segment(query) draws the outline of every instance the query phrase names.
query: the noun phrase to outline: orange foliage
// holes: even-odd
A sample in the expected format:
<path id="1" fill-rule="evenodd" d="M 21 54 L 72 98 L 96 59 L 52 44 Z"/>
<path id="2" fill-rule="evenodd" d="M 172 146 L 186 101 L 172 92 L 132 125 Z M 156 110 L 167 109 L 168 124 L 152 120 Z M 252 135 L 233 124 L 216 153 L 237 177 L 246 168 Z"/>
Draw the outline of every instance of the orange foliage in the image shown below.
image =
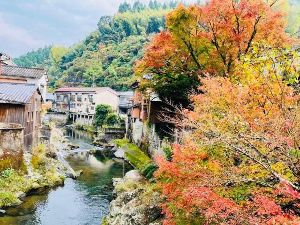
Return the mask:
<path id="1" fill-rule="evenodd" d="M 208 55 L 211 66 L 205 67 L 217 69 L 216 67 L 219 63 L 219 69 L 225 73 L 231 72 L 237 60 L 240 60 L 242 56 L 248 53 L 255 42 L 264 41 L 269 45 L 276 47 L 283 46 L 291 41 L 289 37 L 285 34 L 286 23 L 284 19 L 284 15 L 272 8 L 273 6 L 261 0 L 243 0 L 239 1 L 225 0 L 212 0 L 204 6 L 194 5 L 186 8 L 182 5 L 168 15 L 167 20 L 167 26 L 175 39 L 192 54 L 197 55 L 200 43 L 208 49 L 196 59 L 201 63 L 202 57 Z"/>
<path id="2" fill-rule="evenodd" d="M 183 146 L 174 145 L 173 158 L 171 162 L 162 158 L 158 158 L 159 169 L 157 176 L 163 193 L 167 198 L 167 221 L 176 223 L 177 219 L 183 220 L 180 212 L 184 212 L 186 224 L 192 224 L 193 218 L 203 218 L 204 222 L 200 224 L 299 224 L 299 218 L 295 214 L 299 209 L 297 204 L 291 203 L 290 211 L 282 209 L 280 204 L 284 205 L 299 200 L 298 184 L 300 180 L 299 152 L 300 122 L 300 110 L 299 103 L 300 97 L 281 75 L 280 65 L 276 67 L 278 71 L 265 62 L 256 66 L 260 68 L 240 64 L 237 75 L 233 74 L 230 78 L 218 77 L 202 79 L 201 89 L 205 93 L 193 96 L 194 111 L 184 112 L 187 116 L 186 121 L 181 121 L 191 128 Z M 254 174 L 252 169 L 257 167 Z"/>

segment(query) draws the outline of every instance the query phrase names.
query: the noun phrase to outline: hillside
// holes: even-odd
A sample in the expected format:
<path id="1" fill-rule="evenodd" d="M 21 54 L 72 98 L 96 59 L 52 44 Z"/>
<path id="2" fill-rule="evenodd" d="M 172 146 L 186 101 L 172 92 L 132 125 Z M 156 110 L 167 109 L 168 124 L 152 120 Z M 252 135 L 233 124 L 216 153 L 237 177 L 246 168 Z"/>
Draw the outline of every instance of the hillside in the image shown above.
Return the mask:
<path id="1" fill-rule="evenodd" d="M 90 86 L 94 85 L 99 86 L 109 86 L 117 90 L 127 90 L 132 80 L 134 62 L 142 56 L 145 44 L 149 42 L 151 36 L 165 28 L 165 15 L 178 4 L 174 1 L 164 5 L 151 1 L 147 8 L 144 4 L 137 2 L 132 6 L 126 3 L 120 4 L 119 11 L 115 16 L 104 16 L 99 19 L 97 30 L 88 35 L 86 39 L 75 45 L 67 48 L 56 46 L 52 46 L 30 52 L 25 55 L 15 59 L 15 63 L 20 66 L 41 67 L 47 68 L 49 72 L 49 84 L 50 88 L 54 88 L 65 85 L 72 86 Z"/>
<path id="2" fill-rule="evenodd" d="M 165 28 L 165 16 L 169 11 L 177 6 L 178 1 L 172 1 L 168 4 L 163 5 L 155 1 L 150 1 L 148 6 L 136 1 L 133 5 L 124 3 L 119 6 L 119 10 L 117 14 L 113 16 L 104 16 L 100 18 L 97 29 L 86 37 L 83 41 L 67 48 L 58 46 L 49 46 L 30 52 L 25 55 L 15 59 L 15 63 L 20 66 L 39 67 L 45 67 L 49 72 L 49 85 L 52 89 L 63 85 L 74 86 L 90 86 L 94 85 L 99 86 L 109 86 L 117 90 L 127 90 L 132 80 L 133 74 L 133 66 L 135 61 L 143 56 L 143 47 L 149 42 L 152 35 Z M 296 13 L 300 6 L 296 1 L 290 0 L 284 2 L 279 9 L 288 12 L 289 26 L 287 30 L 290 34 L 297 35 L 300 19 L 298 13 Z"/>

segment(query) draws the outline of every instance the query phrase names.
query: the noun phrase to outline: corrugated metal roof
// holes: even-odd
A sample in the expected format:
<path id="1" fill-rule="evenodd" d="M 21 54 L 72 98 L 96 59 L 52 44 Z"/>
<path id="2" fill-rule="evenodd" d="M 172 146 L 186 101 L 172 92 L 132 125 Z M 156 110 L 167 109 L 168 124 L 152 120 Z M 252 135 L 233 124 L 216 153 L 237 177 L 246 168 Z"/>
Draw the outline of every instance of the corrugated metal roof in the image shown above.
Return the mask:
<path id="1" fill-rule="evenodd" d="M 63 87 L 61 88 L 60 88 L 56 90 L 55 89 L 55 93 L 60 92 L 76 92 L 80 93 L 91 92 L 98 92 L 107 91 L 111 92 L 116 95 L 118 95 L 118 93 L 112 89 L 108 87 Z"/>
<path id="2" fill-rule="evenodd" d="M 38 79 L 42 77 L 42 76 L 46 74 L 46 72 L 44 69 L 36 68 L 31 68 L 15 66 L 7 65 L 1 65 L 0 68 L 0 75 L 5 76 L 18 77 L 31 78 Z"/>
<path id="3" fill-rule="evenodd" d="M 0 83 L 0 103 L 22 104 L 26 104 L 30 99 L 34 93 L 37 89 L 35 86 L 36 85 L 22 84 L 16 84 L 4 83 Z"/>

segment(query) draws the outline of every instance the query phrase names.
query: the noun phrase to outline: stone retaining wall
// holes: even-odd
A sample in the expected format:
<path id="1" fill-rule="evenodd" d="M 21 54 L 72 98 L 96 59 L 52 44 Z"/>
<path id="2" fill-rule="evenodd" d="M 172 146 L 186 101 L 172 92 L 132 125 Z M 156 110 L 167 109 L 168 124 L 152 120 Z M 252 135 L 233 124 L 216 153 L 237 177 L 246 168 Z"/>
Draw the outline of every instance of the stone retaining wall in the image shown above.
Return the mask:
<path id="1" fill-rule="evenodd" d="M 17 124 L 8 124 L 0 123 L 0 160 L 5 154 L 14 155 L 19 155 L 19 153 L 23 151 L 24 147 L 24 129 L 21 125 Z"/>

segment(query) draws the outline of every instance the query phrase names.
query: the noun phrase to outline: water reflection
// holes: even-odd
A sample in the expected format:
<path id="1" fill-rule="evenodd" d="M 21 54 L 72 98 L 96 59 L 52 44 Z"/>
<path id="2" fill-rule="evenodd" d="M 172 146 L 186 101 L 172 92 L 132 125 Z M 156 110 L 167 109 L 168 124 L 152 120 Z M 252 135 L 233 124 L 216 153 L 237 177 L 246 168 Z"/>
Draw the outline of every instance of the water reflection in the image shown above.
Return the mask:
<path id="1" fill-rule="evenodd" d="M 65 186 L 37 195 L 31 196 L 26 198 L 24 203 L 18 207 L 7 210 L 8 214 L 4 217 L 0 217 L 0 224 L 3 225 L 99 225 L 104 215 L 108 214 L 109 204 L 112 197 L 112 178 L 117 177 L 123 177 L 124 170 L 128 170 L 128 166 L 121 162 L 117 162 L 113 160 L 97 154 L 97 156 L 87 153 L 79 153 L 67 159 L 74 170 L 82 170 L 83 174 L 78 180 L 66 179 Z M 78 135 L 75 137 L 71 138 L 73 143 L 79 144 L 82 147 L 87 145 L 91 146 L 91 140 L 81 134 L 80 139 Z"/>

